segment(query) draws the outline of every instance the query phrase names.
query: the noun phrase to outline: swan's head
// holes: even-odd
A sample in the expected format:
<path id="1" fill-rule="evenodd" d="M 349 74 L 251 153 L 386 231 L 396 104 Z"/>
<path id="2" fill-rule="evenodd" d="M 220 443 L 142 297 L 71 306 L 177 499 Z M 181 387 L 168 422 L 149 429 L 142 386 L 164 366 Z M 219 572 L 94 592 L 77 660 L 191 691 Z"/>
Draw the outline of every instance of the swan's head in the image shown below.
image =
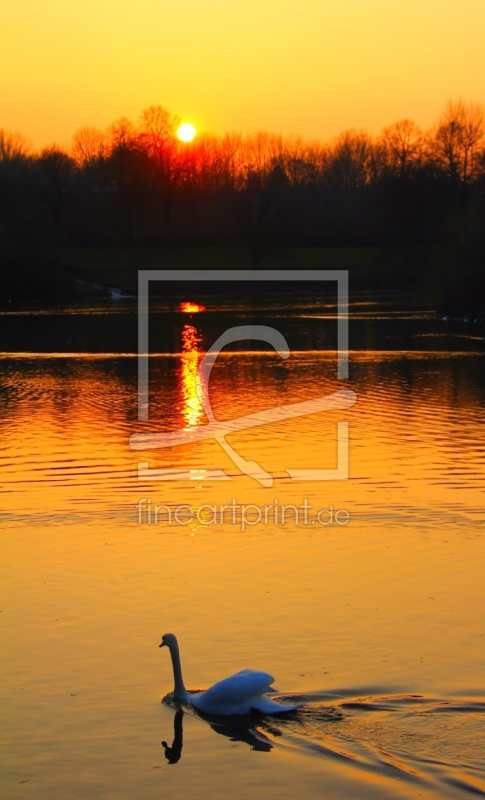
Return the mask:
<path id="1" fill-rule="evenodd" d="M 162 640 L 160 645 L 158 646 L 160 647 L 167 646 L 171 649 L 172 647 L 177 646 L 177 640 L 174 634 L 170 633 L 169 633 L 162 635 Z"/>

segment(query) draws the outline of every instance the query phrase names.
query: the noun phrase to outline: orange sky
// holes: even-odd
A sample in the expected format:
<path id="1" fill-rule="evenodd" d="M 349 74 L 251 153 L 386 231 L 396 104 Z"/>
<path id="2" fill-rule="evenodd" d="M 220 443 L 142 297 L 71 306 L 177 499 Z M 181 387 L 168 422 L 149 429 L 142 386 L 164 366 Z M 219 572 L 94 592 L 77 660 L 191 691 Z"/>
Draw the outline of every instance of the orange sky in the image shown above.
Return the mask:
<path id="1" fill-rule="evenodd" d="M 54 141 L 65 144 L 79 127 L 89 124 L 103 127 L 123 114 L 136 120 L 142 108 L 158 103 L 201 129 L 223 134 L 226 130 L 252 131 L 258 129 L 328 138 L 349 127 L 365 127 L 373 132 L 398 119 L 409 116 L 424 127 L 434 122 L 449 97 L 485 102 L 484 0 L 270 0 L 186 0 L 176 3 L 163 0 L 44 0 L 3 0 L 0 39 L 0 127 L 21 131 L 39 145 Z"/>

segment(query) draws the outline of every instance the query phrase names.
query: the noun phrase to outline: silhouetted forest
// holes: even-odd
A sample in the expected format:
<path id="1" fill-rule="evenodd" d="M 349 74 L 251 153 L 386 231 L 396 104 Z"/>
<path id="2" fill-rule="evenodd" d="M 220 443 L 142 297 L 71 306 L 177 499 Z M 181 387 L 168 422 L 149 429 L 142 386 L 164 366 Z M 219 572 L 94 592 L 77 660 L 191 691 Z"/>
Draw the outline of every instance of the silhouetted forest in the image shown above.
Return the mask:
<path id="1" fill-rule="evenodd" d="M 274 248 L 361 246 L 400 247 L 410 260 L 417 253 L 441 248 L 441 269 L 445 280 L 460 272 L 476 290 L 482 290 L 485 267 L 485 115 L 482 107 L 462 100 L 449 102 L 434 126 L 425 132 L 409 119 L 396 122 L 374 137 L 361 130 L 347 130 L 330 142 L 307 141 L 297 136 L 284 137 L 263 132 L 245 136 L 233 132 L 220 137 L 204 133 L 188 144 L 177 140 L 178 118 L 156 105 L 143 111 L 137 123 L 121 117 L 105 131 L 85 126 L 74 135 L 69 149 L 53 145 L 34 153 L 23 135 L 0 131 L 0 249 L 3 276 L 15 293 L 15 281 L 25 281 L 25 275 L 15 275 L 15 264 L 29 264 L 28 280 L 33 281 L 52 268 L 45 253 L 49 247 L 180 245 L 237 245 L 246 247 L 256 268 Z"/>

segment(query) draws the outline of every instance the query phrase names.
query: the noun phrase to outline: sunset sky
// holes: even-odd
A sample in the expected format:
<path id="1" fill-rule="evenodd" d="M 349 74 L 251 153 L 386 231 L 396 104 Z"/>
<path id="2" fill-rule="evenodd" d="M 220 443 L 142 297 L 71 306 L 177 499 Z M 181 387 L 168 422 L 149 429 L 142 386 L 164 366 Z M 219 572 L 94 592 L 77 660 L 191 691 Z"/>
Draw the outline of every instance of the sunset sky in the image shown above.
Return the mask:
<path id="1" fill-rule="evenodd" d="M 463 98 L 485 103 L 485 0 L 282 0 L 183 0 L 177 3 L 164 0 L 50 0 L 3 0 L 0 39 L 0 128 L 21 131 L 37 145 L 68 142 L 76 129 L 88 124 L 103 127 L 122 115 L 136 119 L 143 108 L 158 103 L 201 130 L 250 132 L 256 129 L 328 138 L 349 127 L 364 127 L 375 133 L 389 123 L 408 116 L 424 127 L 434 122 L 448 98 Z"/>

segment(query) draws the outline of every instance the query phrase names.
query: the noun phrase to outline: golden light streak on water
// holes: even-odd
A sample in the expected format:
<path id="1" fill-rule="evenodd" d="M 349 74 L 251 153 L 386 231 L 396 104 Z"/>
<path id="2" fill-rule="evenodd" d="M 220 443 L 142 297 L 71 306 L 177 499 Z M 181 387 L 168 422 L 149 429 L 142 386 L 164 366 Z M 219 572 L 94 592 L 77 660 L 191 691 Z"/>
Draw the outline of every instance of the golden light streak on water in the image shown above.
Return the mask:
<path id="1" fill-rule="evenodd" d="M 202 355 L 200 350 L 201 338 L 196 327 L 187 323 L 183 328 L 181 336 L 182 344 L 182 351 L 180 371 L 180 385 L 183 401 L 182 413 L 187 428 L 197 428 L 201 420 L 203 409 L 201 397 L 203 387 L 197 372 L 199 361 Z"/>

